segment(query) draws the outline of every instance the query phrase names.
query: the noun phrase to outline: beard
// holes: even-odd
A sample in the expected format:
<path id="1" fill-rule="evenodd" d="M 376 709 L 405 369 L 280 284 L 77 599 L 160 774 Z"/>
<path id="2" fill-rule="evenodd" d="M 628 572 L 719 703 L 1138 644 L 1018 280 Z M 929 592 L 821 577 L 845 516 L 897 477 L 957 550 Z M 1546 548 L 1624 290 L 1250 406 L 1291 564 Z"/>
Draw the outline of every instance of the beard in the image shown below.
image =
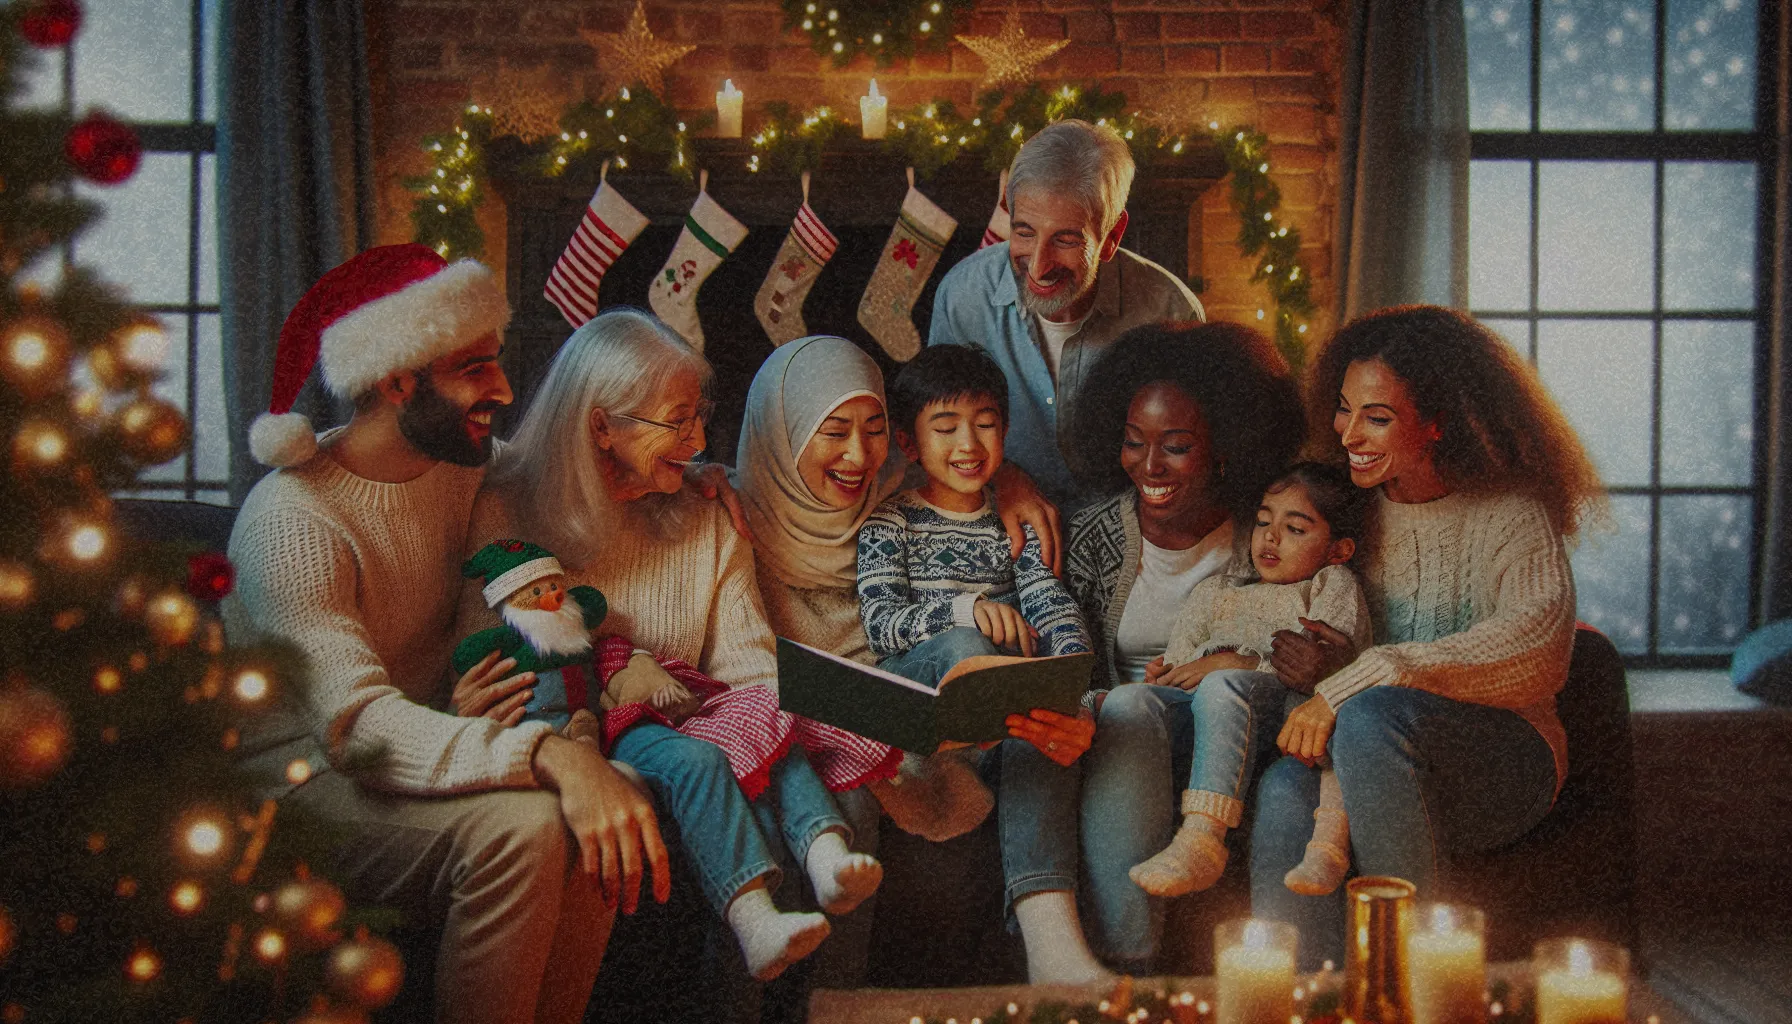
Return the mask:
<path id="1" fill-rule="evenodd" d="M 420 453 L 430 458 L 466 467 L 480 467 L 488 461 L 491 453 L 491 435 L 475 440 L 467 430 L 467 417 L 474 412 L 500 409 L 500 403 L 486 400 L 464 409 L 456 406 L 441 395 L 425 372 L 416 377 L 416 392 L 399 410 L 398 425 L 402 436 Z"/>
<path id="2" fill-rule="evenodd" d="M 537 609 L 515 609 L 506 604 L 501 611 L 505 623 L 516 629 L 537 653 L 544 656 L 585 653 L 592 648 L 590 632 L 585 625 L 583 607 L 569 596 L 559 609 L 550 612 Z"/>
<path id="3" fill-rule="evenodd" d="M 1069 279 L 1073 285 L 1052 297 L 1041 297 L 1034 294 L 1027 285 L 1031 261 L 1024 257 L 1011 257 L 1011 270 L 1014 276 L 1018 300 L 1024 312 L 1049 320 L 1058 315 L 1088 294 L 1095 284 L 1095 275 L 1091 270 L 1086 280 L 1078 280 L 1069 269 L 1061 266 L 1052 272 L 1047 280 L 1054 281 Z M 1093 268 L 1098 264 L 1091 258 L 1085 262 L 1085 268 Z"/>

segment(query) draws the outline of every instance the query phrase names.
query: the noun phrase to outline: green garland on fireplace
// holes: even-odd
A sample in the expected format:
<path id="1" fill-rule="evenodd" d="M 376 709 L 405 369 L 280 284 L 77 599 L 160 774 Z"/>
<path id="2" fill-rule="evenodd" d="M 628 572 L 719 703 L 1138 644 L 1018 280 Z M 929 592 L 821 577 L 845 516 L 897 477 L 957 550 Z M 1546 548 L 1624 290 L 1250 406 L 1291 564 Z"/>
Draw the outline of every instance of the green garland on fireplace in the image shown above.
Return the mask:
<path id="1" fill-rule="evenodd" d="M 1299 228 L 1281 214 L 1281 192 L 1271 179 L 1268 137 L 1248 126 L 1182 128 L 1127 109 L 1124 92 L 1068 85 L 1049 90 L 1036 85 L 985 92 L 967 116 L 943 99 L 891 113 L 885 147 L 926 178 L 965 155 L 976 155 L 991 171 L 1007 167 L 1024 140 L 1054 121 L 1072 117 L 1113 126 L 1127 141 L 1141 167 L 1173 160 L 1198 141 L 1212 139 L 1229 168 L 1230 204 L 1240 223 L 1237 245 L 1245 258 L 1255 260 L 1252 280 L 1265 288 L 1268 301 L 1256 313 L 1289 363 L 1298 370 L 1304 362 L 1310 320 L 1316 311 Z M 695 168 L 688 125 L 657 95 L 639 87 L 623 90 L 597 103 L 577 101 L 562 113 L 559 136 L 533 147 L 524 172 L 548 178 L 608 160 L 618 171 L 636 163 L 690 178 Z M 469 106 L 451 131 L 423 139 L 433 164 L 427 173 L 404 180 L 415 197 L 412 213 L 416 239 L 450 258 L 479 255 L 484 241 L 475 216 L 483 201 L 484 149 L 493 136 L 490 107 Z M 849 127 L 825 106 L 801 113 L 786 104 L 771 104 L 761 128 L 753 135 L 749 170 L 793 175 L 817 166 L 830 143 Z"/>

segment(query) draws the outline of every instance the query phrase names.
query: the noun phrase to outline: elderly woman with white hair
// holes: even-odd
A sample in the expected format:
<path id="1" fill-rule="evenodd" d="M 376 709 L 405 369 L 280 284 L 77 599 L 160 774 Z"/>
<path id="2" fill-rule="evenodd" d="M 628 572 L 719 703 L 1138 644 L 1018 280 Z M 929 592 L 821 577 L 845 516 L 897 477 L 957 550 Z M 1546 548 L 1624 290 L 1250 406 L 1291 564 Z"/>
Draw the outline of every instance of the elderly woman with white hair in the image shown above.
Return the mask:
<path id="1" fill-rule="evenodd" d="M 474 507 L 468 552 L 499 538 L 525 539 L 555 552 L 571 584 L 596 587 L 609 603 L 601 632 L 622 635 L 660 659 L 677 659 L 730 686 L 777 686 L 776 650 L 755 582 L 752 549 L 734 530 L 722 505 L 684 494 L 685 467 L 704 446 L 709 364 L 666 326 L 646 313 L 627 309 L 605 312 L 578 329 L 562 346 L 511 441 L 502 451 Z M 774 843 L 779 836 L 813 885 L 817 903 L 829 913 L 846 913 L 874 891 L 883 871 L 873 858 L 850 851 L 851 828 L 800 748 L 776 762 L 761 798 L 748 802 L 721 747 L 648 720 L 616 736 L 608 755 L 638 771 L 660 808 L 686 827 L 676 830 L 707 899 L 734 930 L 753 976 L 767 981 L 815 949 L 830 930 L 821 914 L 780 913 L 770 898 L 780 873 Z M 462 633 L 492 620 L 473 582 L 461 604 Z M 508 703 L 484 712 L 504 718 Z"/>

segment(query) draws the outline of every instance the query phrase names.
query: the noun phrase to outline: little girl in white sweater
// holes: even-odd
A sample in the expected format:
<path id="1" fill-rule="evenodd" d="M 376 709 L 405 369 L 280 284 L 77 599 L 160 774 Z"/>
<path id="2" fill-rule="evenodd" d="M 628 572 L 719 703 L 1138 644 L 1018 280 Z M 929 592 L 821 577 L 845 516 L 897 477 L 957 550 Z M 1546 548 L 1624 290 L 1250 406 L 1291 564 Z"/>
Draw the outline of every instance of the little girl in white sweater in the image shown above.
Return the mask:
<path id="1" fill-rule="evenodd" d="M 1226 831 L 1239 825 L 1255 739 L 1264 727 L 1280 726 L 1277 744 L 1283 751 L 1313 763 L 1322 759 L 1335 715 L 1323 696 L 1302 694 L 1285 686 L 1270 668 L 1273 633 L 1318 620 L 1349 636 L 1360 652 L 1373 642 L 1363 590 L 1345 564 L 1354 555 L 1372 493 L 1355 487 L 1343 470 L 1301 462 L 1268 487 L 1258 511 L 1249 549 L 1257 580 L 1222 573 L 1198 583 L 1182 607 L 1154 683 L 1192 689 L 1195 738 L 1189 785 L 1182 799 L 1183 823 L 1167 848 L 1129 870 L 1134 882 L 1153 895 L 1172 896 L 1207 889 L 1219 879 L 1227 862 Z M 1348 822 L 1334 771 L 1324 770 L 1315 830 L 1302 862 L 1284 879 L 1289 888 L 1306 896 L 1332 892 L 1349 870 Z"/>

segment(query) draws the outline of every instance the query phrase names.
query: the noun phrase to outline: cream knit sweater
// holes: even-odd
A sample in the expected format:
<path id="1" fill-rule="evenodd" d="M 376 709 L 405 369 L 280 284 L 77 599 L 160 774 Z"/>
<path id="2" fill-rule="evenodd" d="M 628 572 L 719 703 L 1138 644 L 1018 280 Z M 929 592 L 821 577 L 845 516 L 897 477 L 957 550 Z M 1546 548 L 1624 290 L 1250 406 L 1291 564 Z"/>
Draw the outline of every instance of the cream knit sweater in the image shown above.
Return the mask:
<path id="1" fill-rule="evenodd" d="M 1567 772 L 1566 737 L 1556 713 L 1555 696 L 1565 683 L 1573 644 L 1576 599 L 1565 545 L 1539 502 L 1521 494 L 1477 495 L 1458 493 L 1423 504 L 1399 504 L 1381 497 L 1365 549 L 1355 561 L 1365 589 L 1377 644 L 1317 687 L 1334 709 L 1362 690 L 1375 685 L 1410 686 L 1461 701 L 1511 709 L 1535 726 L 1554 753 L 1559 787 Z"/>
<path id="2" fill-rule="evenodd" d="M 768 624 L 756 582 L 752 549 L 735 531 L 721 503 L 701 500 L 688 510 L 679 537 L 658 539 L 639 531 L 619 531 L 604 541 L 602 557 L 593 565 L 577 566 L 564 562 L 570 584 L 594 586 L 605 595 L 609 611 L 597 634 L 623 636 L 657 656 L 681 659 L 719 681 L 736 686 L 759 684 L 777 688 L 776 640 Z M 542 539 L 519 535 L 502 495 L 488 488 L 478 495 L 465 550 L 468 555 L 495 539 L 513 538 L 538 542 Z M 457 637 L 497 623 L 499 617 L 483 603 L 480 581 L 472 580 L 462 590 Z"/>
<path id="3" fill-rule="evenodd" d="M 233 637 L 261 636 L 289 641 L 307 658 L 303 708 L 290 708 L 262 724 L 250 749 L 290 740 L 310 731 L 334 765 L 356 764 L 356 781 L 373 788 L 412 795 L 443 795 L 508 787 L 534 787 L 532 755 L 549 728 L 541 722 L 508 729 L 489 719 L 457 717 L 444 711 L 451 687 L 447 664 L 456 638 L 451 631 L 462 582 L 458 569 L 472 507 L 484 470 L 443 463 L 405 484 L 378 483 L 348 473 L 325 450 L 300 466 L 269 473 L 251 490 L 236 520 L 228 550 L 237 571 L 236 591 L 222 605 L 226 626 Z"/>

